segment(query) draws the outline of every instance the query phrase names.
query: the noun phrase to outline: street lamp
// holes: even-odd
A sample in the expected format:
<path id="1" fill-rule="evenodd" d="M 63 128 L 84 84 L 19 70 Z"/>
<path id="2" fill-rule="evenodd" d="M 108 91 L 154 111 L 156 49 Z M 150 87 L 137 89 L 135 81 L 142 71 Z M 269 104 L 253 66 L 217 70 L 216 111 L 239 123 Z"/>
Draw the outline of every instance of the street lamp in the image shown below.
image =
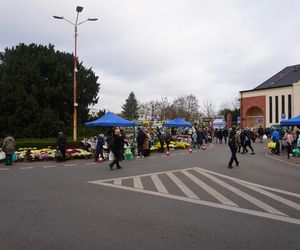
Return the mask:
<path id="1" fill-rule="evenodd" d="M 78 21 L 79 13 L 82 12 L 83 8 L 82 6 L 77 6 L 76 9 L 77 14 L 75 23 L 72 22 L 62 16 L 57 16 L 53 15 L 54 18 L 57 19 L 61 19 L 66 21 L 74 26 L 74 36 L 75 40 L 74 53 L 74 107 L 73 126 L 73 140 L 76 141 L 77 141 L 77 105 L 78 107 L 77 98 L 77 90 L 76 92 L 77 86 L 76 74 L 77 70 L 77 62 L 76 58 L 77 52 L 77 38 L 78 34 L 77 33 L 77 29 L 78 25 L 82 24 L 88 21 L 96 21 L 99 19 L 97 18 L 89 18 L 83 21 L 78 23 Z"/>

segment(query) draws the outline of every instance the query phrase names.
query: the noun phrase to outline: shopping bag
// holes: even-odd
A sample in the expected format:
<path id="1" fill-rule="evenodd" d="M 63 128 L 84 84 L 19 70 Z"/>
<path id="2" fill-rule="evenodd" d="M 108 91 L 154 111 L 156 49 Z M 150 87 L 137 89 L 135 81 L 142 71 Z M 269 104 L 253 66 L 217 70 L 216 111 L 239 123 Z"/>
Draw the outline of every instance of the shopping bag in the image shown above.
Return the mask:
<path id="1" fill-rule="evenodd" d="M 276 142 L 271 141 L 269 142 L 268 143 L 268 148 L 271 149 L 275 149 L 276 147 Z"/>
<path id="2" fill-rule="evenodd" d="M 114 155 L 112 151 L 110 151 L 109 154 L 109 160 L 112 161 L 115 159 Z"/>
<path id="3" fill-rule="evenodd" d="M 1 151 L 0 154 L 0 160 L 4 160 L 6 157 L 6 156 L 5 152 Z"/>
<path id="4" fill-rule="evenodd" d="M 12 161 L 16 161 L 17 160 L 17 156 L 15 152 L 14 152 L 12 156 Z"/>
<path id="5" fill-rule="evenodd" d="M 129 149 L 131 148 L 126 148 L 125 153 L 124 151 L 124 156 L 126 160 L 130 160 L 133 159 L 133 154 L 131 150 Z"/>

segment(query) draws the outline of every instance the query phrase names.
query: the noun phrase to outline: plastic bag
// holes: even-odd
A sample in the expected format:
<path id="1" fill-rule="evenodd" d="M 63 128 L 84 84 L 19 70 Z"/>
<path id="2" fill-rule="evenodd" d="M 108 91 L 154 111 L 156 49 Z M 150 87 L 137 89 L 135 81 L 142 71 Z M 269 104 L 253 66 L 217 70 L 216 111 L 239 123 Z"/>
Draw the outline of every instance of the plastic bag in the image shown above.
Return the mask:
<path id="1" fill-rule="evenodd" d="M 115 159 L 114 155 L 112 151 L 110 151 L 109 154 L 109 160 L 112 161 Z"/>
<path id="2" fill-rule="evenodd" d="M 269 142 L 268 143 L 268 148 L 271 149 L 275 149 L 276 147 L 276 142 L 271 141 Z"/>
<path id="3" fill-rule="evenodd" d="M 124 156 L 126 160 L 130 160 L 133 159 L 133 154 L 131 150 L 129 149 L 131 148 L 126 148 L 125 153 L 124 151 Z"/>
<path id="4" fill-rule="evenodd" d="M 0 160 L 4 160 L 6 157 L 6 156 L 5 152 L 1 151 L 0 152 Z"/>

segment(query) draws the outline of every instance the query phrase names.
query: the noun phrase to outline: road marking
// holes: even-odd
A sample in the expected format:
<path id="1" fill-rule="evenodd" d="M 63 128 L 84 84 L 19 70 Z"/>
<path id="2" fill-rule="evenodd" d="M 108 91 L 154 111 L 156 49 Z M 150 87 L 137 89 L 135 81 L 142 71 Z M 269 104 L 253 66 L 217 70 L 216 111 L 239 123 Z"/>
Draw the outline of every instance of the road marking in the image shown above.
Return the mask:
<path id="1" fill-rule="evenodd" d="M 199 199 L 199 197 L 191 190 L 177 177 L 171 172 L 168 172 L 167 175 L 177 186 L 188 198 L 195 199 Z"/>
<path id="2" fill-rule="evenodd" d="M 44 165 L 46 166 L 42 166 L 42 168 L 54 168 L 58 166 L 55 165 Z"/>
<path id="3" fill-rule="evenodd" d="M 214 175 L 215 175 L 228 179 L 232 180 L 236 182 L 247 184 L 253 186 L 259 187 L 263 189 L 273 191 L 284 194 L 292 196 L 299 198 L 300 198 L 300 194 L 295 193 L 287 191 L 274 188 L 258 184 L 255 183 L 242 180 L 232 177 L 228 176 L 215 172 L 198 167 L 195 169 L 198 169 L 204 172 L 210 173 Z"/>
<path id="4" fill-rule="evenodd" d="M 176 200 L 189 202 L 191 203 L 203 205 L 216 208 L 220 208 L 222 209 L 240 213 L 257 216 L 261 217 L 275 220 L 294 224 L 300 225 L 300 219 L 291 218 L 289 217 L 272 214 L 264 212 L 247 209 L 238 207 L 230 206 L 216 203 L 200 200 L 179 196 L 168 194 L 151 191 L 147 190 L 143 190 L 125 186 L 116 186 L 112 184 L 101 181 L 89 181 L 88 183 L 106 186 L 111 187 L 117 187 L 120 189 L 126 190 L 143 193 L 149 194 L 153 195 L 172 199 Z"/>
<path id="5" fill-rule="evenodd" d="M 299 204 L 265 190 L 282 193 L 299 198 L 299 194 L 294 193 L 257 184 L 249 182 L 207 170 L 196 167 L 195 168 L 191 168 L 155 173 L 111 179 L 93 181 L 89 181 L 89 183 L 111 187 L 159 196 L 161 197 L 194 203 L 227 210 L 261 217 L 294 224 L 300 225 L 300 219 L 292 218 L 263 202 L 258 200 L 242 191 L 243 196 L 240 195 L 243 199 L 245 194 L 251 197 L 257 204 L 262 206 L 265 211 L 261 211 L 253 210 L 232 205 L 224 204 L 218 199 L 222 204 L 214 202 L 200 200 L 186 185 L 191 183 L 187 181 L 185 185 L 174 173 L 179 172 L 184 173 L 190 180 L 199 183 L 202 181 L 188 171 L 200 171 L 200 174 L 206 174 L 210 173 L 211 176 L 220 176 L 231 180 L 250 189 L 284 204 L 298 211 L 299 211 Z M 170 194 L 165 186 L 161 181 L 159 177 L 161 175 L 165 175 L 169 177 L 186 196 Z M 144 189 L 141 177 L 150 176 L 158 192 Z M 133 186 L 129 182 L 123 183 L 122 180 L 129 180 L 133 179 Z M 211 188 L 206 184 L 208 186 L 207 190 L 203 189 L 209 193 Z"/>
<path id="6" fill-rule="evenodd" d="M 93 162 L 89 163 L 85 163 L 85 165 L 94 165 L 98 164 L 98 162 Z M 99 163 L 99 164 L 100 164 L 101 163 Z"/>
<path id="7" fill-rule="evenodd" d="M 32 169 L 34 168 L 32 167 L 20 167 L 19 169 L 23 170 Z"/>
<path id="8" fill-rule="evenodd" d="M 144 189 L 143 186 L 143 185 L 141 181 L 140 177 L 137 177 L 133 178 L 134 183 L 134 187 L 140 189 Z"/>
<path id="9" fill-rule="evenodd" d="M 166 188 L 161 181 L 158 176 L 159 175 L 153 174 L 155 175 L 151 175 L 151 178 L 153 182 L 154 183 L 156 188 L 158 192 L 165 193 L 169 194 L 167 193 L 169 193 Z"/>
<path id="10" fill-rule="evenodd" d="M 115 180 L 114 181 L 114 185 L 122 185 L 122 179 L 117 179 Z"/>
<path id="11" fill-rule="evenodd" d="M 78 164 L 65 164 L 62 166 L 67 167 L 76 166 Z"/>
<path id="12" fill-rule="evenodd" d="M 297 210 L 300 211 L 300 205 L 287 199 L 272 193 L 257 187 L 244 184 L 245 183 L 240 183 L 240 185 L 242 185 L 257 192 L 269 197 L 280 202 Z"/>
<path id="13" fill-rule="evenodd" d="M 258 207 L 270 213 L 271 213 L 283 216 L 287 216 L 287 215 L 274 208 L 263 202 L 232 186 L 213 176 L 212 175 L 205 172 L 203 172 L 197 169 L 194 170 L 205 176 L 211 180 L 222 186 L 227 189 L 246 200 L 247 200 Z"/>
<path id="14" fill-rule="evenodd" d="M 9 168 L 0 168 L 1 171 L 5 171 L 9 170 Z"/>
<path id="15" fill-rule="evenodd" d="M 208 192 L 210 194 L 216 199 L 220 201 L 222 204 L 231 205 L 229 206 L 234 206 L 238 207 L 238 205 L 231 201 L 220 193 L 215 190 L 193 175 L 185 170 L 183 170 L 182 173 L 183 173 L 189 178 L 202 188 Z"/>

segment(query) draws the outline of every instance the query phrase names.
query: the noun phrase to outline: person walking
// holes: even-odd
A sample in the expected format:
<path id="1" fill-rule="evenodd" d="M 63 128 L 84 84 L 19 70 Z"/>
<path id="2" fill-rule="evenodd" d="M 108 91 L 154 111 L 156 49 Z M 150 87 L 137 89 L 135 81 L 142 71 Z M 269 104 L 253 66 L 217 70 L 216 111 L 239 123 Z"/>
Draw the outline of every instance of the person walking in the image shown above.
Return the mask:
<path id="1" fill-rule="evenodd" d="M 95 162 L 97 162 L 99 158 L 99 154 L 101 156 L 102 160 L 104 160 L 103 151 L 103 147 L 105 143 L 104 138 L 104 134 L 100 134 L 97 141 L 95 153 L 94 158 L 95 156 Z"/>
<path id="2" fill-rule="evenodd" d="M 66 156 L 65 154 L 67 146 L 67 139 L 65 135 L 62 131 L 62 129 L 59 133 L 57 140 L 57 149 L 60 151 L 61 155 L 61 161 L 65 161 L 66 160 Z"/>
<path id="3" fill-rule="evenodd" d="M 286 135 L 287 149 L 287 159 L 290 159 L 290 154 L 292 153 L 293 139 L 292 132 L 293 131 L 289 130 L 287 136 Z"/>
<path id="4" fill-rule="evenodd" d="M 168 129 L 165 134 L 165 139 L 167 151 L 170 152 L 170 148 L 169 147 L 171 140 L 171 135 Z"/>
<path id="5" fill-rule="evenodd" d="M 5 161 L 5 166 L 9 166 L 13 164 L 12 163 L 13 159 L 12 158 L 15 151 L 15 148 L 16 146 L 14 138 L 9 134 L 8 133 L 4 140 L 1 150 L 1 151 L 5 152 L 6 156 Z"/>
<path id="6" fill-rule="evenodd" d="M 255 154 L 254 149 L 252 147 L 251 142 L 251 138 L 250 131 L 247 129 L 246 128 L 243 132 L 244 138 L 244 145 L 242 154 L 244 154 L 246 151 L 246 153 L 248 152 L 247 147 L 249 147 L 251 149 L 252 153 L 251 153 L 252 155 Z"/>
<path id="7" fill-rule="evenodd" d="M 223 136 L 223 129 L 220 128 L 218 134 L 219 143 L 222 144 Z"/>
<path id="8" fill-rule="evenodd" d="M 124 140 L 119 127 L 116 127 L 111 139 L 110 144 L 111 151 L 112 151 L 114 156 L 114 160 L 109 165 L 110 169 L 113 170 L 113 167 L 116 163 L 117 169 L 121 169 L 122 168 L 119 164 L 119 160 L 120 162 L 122 159 L 122 145 L 124 145 L 123 139 Z"/>
<path id="9" fill-rule="evenodd" d="M 223 130 L 223 135 L 225 144 L 227 144 L 228 132 L 228 130 L 226 126 Z"/>
<path id="10" fill-rule="evenodd" d="M 262 125 L 260 125 L 260 127 L 258 129 L 257 133 L 259 138 L 259 142 L 262 143 L 263 143 L 263 142 L 264 128 L 263 130 Z"/>
<path id="11" fill-rule="evenodd" d="M 160 143 L 160 152 L 163 153 L 164 153 L 164 143 L 165 139 L 164 141 L 164 135 L 160 132 L 162 131 L 159 131 L 157 137 L 158 135 L 158 139 Z"/>
<path id="12" fill-rule="evenodd" d="M 279 155 L 280 153 L 280 144 L 279 142 L 280 138 L 279 133 L 276 127 L 272 133 L 272 138 L 271 136 L 272 141 L 276 143 L 276 147 L 274 151 L 275 154 Z"/>
<path id="13" fill-rule="evenodd" d="M 143 148 L 144 142 L 146 138 L 146 133 L 142 130 L 144 129 L 138 128 L 137 138 L 137 142 L 138 152 L 137 158 L 141 158 L 139 157 L 143 156 Z"/>
<path id="14" fill-rule="evenodd" d="M 240 153 L 242 152 L 240 151 L 242 146 L 241 139 L 241 135 L 240 137 L 241 132 L 240 129 L 236 129 L 236 135 L 234 136 L 238 139 L 236 140 L 237 142 L 237 152 Z"/>
<path id="15" fill-rule="evenodd" d="M 232 127 L 232 131 L 231 129 L 228 141 L 228 145 L 231 151 L 231 156 L 230 160 L 228 164 L 228 168 L 233 168 L 232 165 L 235 160 L 236 166 L 239 166 L 239 161 L 238 161 L 236 156 L 238 144 L 238 138 L 237 140 L 238 135 L 236 133 L 236 128 L 234 127 Z"/>

